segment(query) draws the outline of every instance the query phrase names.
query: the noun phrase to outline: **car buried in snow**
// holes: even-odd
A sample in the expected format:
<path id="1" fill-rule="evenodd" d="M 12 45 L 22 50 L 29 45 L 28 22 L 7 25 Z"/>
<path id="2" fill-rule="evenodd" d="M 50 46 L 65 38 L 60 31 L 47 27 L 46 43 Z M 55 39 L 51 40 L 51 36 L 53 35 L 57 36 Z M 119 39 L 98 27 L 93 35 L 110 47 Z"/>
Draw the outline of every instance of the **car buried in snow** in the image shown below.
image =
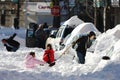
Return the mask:
<path id="1" fill-rule="evenodd" d="M 98 36 L 100 34 L 101 34 L 94 25 L 93 23 L 83 23 L 79 25 L 66 37 L 60 47 L 60 49 L 64 51 L 65 49 L 66 51 L 66 48 L 72 44 L 72 42 L 76 41 L 77 40 L 79 35 L 85 35 L 89 33 L 91 31 L 96 32 L 94 33 Z M 69 47 L 71 48 L 73 47 Z M 70 50 L 71 50 L 72 49 L 70 49 Z M 69 50 L 68 49 L 68 51 L 69 51 Z"/>
<path id="2" fill-rule="evenodd" d="M 84 23 L 84 21 L 83 21 L 76 16 L 74 16 L 72 17 L 63 23 L 59 29 L 56 35 L 51 35 L 46 41 L 46 46 L 48 44 L 52 44 L 53 49 L 56 51 L 60 50 L 60 46 L 66 36 L 72 32 L 74 28 L 78 26 L 80 24 Z"/>

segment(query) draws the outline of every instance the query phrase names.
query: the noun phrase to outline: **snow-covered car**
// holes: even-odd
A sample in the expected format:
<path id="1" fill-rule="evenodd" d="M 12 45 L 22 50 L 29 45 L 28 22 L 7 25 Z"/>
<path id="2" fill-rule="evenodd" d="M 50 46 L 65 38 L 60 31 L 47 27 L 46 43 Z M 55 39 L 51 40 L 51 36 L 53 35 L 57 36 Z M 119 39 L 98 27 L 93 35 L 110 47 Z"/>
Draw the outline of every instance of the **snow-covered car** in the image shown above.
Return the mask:
<path id="1" fill-rule="evenodd" d="M 70 37 L 68 39 L 65 43 L 65 45 L 67 45 L 71 43 L 76 40 L 76 39 L 79 34 L 83 35 L 87 34 L 91 31 L 95 32 L 97 36 L 98 35 L 100 34 L 100 33 L 94 25 L 93 23 L 83 23 L 79 25 L 71 32 L 71 33 Z"/>
<path id="2" fill-rule="evenodd" d="M 65 50 L 68 46 L 72 44 L 72 42 L 76 41 L 78 39 L 78 35 L 81 35 L 79 34 L 83 35 L 87 34 L 91 31 L 93 31 L 97 34 L 95 35 L 99 35 L 100 33 L 94 25 L 93 23 L 83 23 L 79 25 L 70 33 L 72 34 L 70 34 L 66 37 L 64 42 L 63 43 L 61 47 L 61 49 L 64 49 Z"/>
<path id="3" fill-rule="evenodd" d="M 63 23 L 59 29 L 56 35 L 56 36 L 49 37 L 46 42 L 46 46 L 48 44 L 52 44 L 52 46 L 55 51 L 60 49 L 60 45 L 63 41 L 66 36 L 72 32 L 74 28 L 80 24 L 84 23 L 84 21 L 83 21 L 76 16 L 74 16 L 72 17 Z"/>

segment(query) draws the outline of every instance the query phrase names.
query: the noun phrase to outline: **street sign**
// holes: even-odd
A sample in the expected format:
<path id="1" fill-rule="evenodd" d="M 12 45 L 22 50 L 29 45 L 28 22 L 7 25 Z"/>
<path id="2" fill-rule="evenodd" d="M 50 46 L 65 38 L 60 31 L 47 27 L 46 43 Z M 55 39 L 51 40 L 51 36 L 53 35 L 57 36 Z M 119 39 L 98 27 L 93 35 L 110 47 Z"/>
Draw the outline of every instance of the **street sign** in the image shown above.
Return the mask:
<path id="1" fill-rule="evenodd" d="M 43 15 L 50 15 L 51 13 L 50 2 L 39 2 L 38 4 L 37 2 L 36 8 L 36 12 L 37 12 Z M 35 10 L 34 7 L 33 10 Z"/>
<path id="2" fill-rule="evenodd" d="M 51 9 L 51 14 L 54 16 L 59 16 L 60 14 L 60 7 L 58 6 L 53 6 Z"/>

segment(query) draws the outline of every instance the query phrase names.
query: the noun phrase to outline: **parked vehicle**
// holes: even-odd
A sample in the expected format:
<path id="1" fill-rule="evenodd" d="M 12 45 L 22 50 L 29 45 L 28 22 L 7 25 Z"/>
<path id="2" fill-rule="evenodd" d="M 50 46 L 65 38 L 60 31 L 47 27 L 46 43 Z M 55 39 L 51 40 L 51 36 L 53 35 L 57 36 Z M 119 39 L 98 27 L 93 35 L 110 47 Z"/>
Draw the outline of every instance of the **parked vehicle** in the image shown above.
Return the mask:
<path id="1" fill-rule="evenodd" d="M 34 23 L 29 23 L 29 27 L 26 31 L 26 47 L 35 47 L 35 43 L 36 39 L 35 36 L 35 32 L 38 27 L 38 24 Z"/>
<path id="2" fill-rule="evenodd" d="M 38 26 L 39 25 L 35 23 L 31 23 L 30 22 L 29 27 L 26 31 L 26 47 L 39 47 L 36 45 L 37 41 L 36 43 L 37 40 L 35 34 L 36 29 L 37 31 Z M 52 33 L 55 35 L 57 33 L 58 29 L 56 28 L 45 28 L 43 29 L 47 37 L 46 36 L 46 40 L 50 35 Z"/>
<path id="3" fill-rule="evenodd" d="M 36 39 L 34 34 L 34 30 L 32 29 L 27 29 L 26 32 L 26 47 L 35 47 L 35 43 Z"/>
<path id="4" fill-rule="evenodd" d="M 62 24 L 57 33 L 56 36 L 52 36 L 47 39 L 46 44 L 47 46 L 48 43 L 52 44 L 54 50 L 60 50 L 60 46 L 62 43 L 65 37 L 72 32 L 73 29 L 80 24 L 84 23 L 85 22 L 81 20 L 76 16 L 74 16 L 72 17 L 68 20 Z"/>
<path id="5" fill-rule="evenodd" d="M 72 42 L 76 41 L 78 39 L 78 35 L 85 35 L 89 33 L 91 31 L 95 32 L 97 36 L 100 34 L 100 33 L 94 25 L 93 23 L 83 23 L 79 25 L 71 32 L 72 33 L 68 35 L 65 39 L 61 46 L 61 49 L 64 49 L 68 46 L 72 44 Z"/>

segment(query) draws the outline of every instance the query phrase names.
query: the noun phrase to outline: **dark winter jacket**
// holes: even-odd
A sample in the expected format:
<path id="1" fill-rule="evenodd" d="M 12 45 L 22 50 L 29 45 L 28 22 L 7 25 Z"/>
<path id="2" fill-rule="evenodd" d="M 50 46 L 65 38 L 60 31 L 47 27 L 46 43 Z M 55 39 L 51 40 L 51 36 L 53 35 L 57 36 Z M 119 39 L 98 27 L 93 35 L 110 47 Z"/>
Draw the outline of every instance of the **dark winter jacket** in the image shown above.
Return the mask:
<path id="1" fill-rule="evenodd" d="M 19 48 L 20 44 L 18 41 L 13 40 L 13 39 L 16 35 L 16 34 L 7 39 L 6 40 L 7 43 L 3 45 L 7 47 L 5 48 L 9 51 L 12 51 L 13 49 L 17 50 Z"/>
<path id="2" fill-rule="evenodd" d="M 86 54 L 87 47 L 88 49 L 91 45 L 92 44 L 88 41 L 90 41 L 88 35 L 84 36 L 83 36 L 76 41 L 76 43 L 78 46 L 76 50 L 78 52 L 79 52 L 85 56 Z"/>

